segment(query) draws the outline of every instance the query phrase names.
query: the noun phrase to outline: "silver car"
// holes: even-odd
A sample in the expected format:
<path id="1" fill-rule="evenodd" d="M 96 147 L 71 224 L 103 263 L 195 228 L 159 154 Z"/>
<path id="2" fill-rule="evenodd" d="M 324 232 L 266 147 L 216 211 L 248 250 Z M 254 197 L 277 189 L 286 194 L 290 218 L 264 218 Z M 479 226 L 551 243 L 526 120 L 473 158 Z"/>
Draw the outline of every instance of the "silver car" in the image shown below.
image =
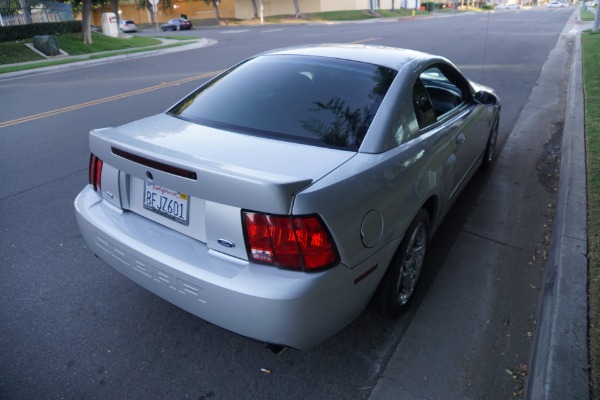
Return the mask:
<path id="1" fill-rule="evenodd" d="M 491 89 L 471 83 L 445 58 L 410 50 L 360 45 L 315 45 L 271 51 L 245 60 L 197 89 L 166 112 L 114 128 L 94 129 L 90 134 L 89 183 L 75 200 L 76 217 L 85 242 L 96 255 L 128 278 L 166 300 L 207 321 L 252 339 L 307 350 L 335 334 L 360 314 L 373 296 L 384 314 L 394 318 L 404 310 L 416 286 L 429 239 L 459 193 L 480 166 L 492 162 L 498 129 L 500 101 Z"/>
<path id="2" fill-rule="evenodd" d="M 128 32 L 137 32 L 137 27 L 134 21 L 130 20 L 120 20 L 119 23 L 120 30 L 125 33 Z"/>

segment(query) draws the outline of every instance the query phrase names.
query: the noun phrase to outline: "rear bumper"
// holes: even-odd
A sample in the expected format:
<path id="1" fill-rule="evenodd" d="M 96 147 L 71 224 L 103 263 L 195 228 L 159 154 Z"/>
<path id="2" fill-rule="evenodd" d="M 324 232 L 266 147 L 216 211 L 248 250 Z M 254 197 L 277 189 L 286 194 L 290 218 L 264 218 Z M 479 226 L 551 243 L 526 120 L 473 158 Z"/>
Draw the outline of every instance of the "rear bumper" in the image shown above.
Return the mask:
<path id="1" fill-rule="evenodd" d="M 130 212 L 120 210 L 102 200 L 88 185 L 75 200 L 75 210 L 78 224 L 84 240 L 93 252 L 109 265 L 144 288 L 200 318 L 231 331 L 260 341 L 288 346 L 304 350 L 314 346 L 335 334 L 355 318 L 364 309 L 384 272 L 384 268 L 375 266 L 387 265 L 387 261 L 372 257 L 353 269 L 341 265 L 319 273 L 303 273 L 255 264 L 211 250 L 204 244 Z M 384 254 L 390 251 L 381 251 L 377 254 Z"/>

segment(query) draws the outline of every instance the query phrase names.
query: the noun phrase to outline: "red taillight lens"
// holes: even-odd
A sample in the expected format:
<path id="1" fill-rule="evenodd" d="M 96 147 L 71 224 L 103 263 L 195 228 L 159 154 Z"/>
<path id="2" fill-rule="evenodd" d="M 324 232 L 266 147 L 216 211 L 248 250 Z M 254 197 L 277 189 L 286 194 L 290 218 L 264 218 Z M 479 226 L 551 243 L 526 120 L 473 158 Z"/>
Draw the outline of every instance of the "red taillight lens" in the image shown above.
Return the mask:
<path id="1" fill-rule="evenodd" d="M 318 216 L 302 216 L 298 217 L 282 216 L 276 216 L 259 213 L 244 212 L 243 217 L 247 243 L 248 254 L 251 260 L 257 262 L 276 265 L 285 268 L 302 269 L 306 271 L 315 270 L 327 267 L 338 261 L 339 257 L 336 249 L 326 228 Z"/>
<path id="2" fill-rule="evenodd" d="M 329 234 L 318 217 L 294 218 L 295 231 L 303 262 L 305 269 L 312 269 L 319 268 L 330 265 L 338 261 L 337 251 L 334 246 Z"/>
<path id="3" fill-rule="evenodd" d="M 103 161 L 93 154 L 92 153 L 90 157 L 89 168 L 89 182 L 92 187 L 97 191 L 101 191 L 101 180 Z"/>
<path id="4" fill-rule="evenodd" d="M 269 227 L 267 220 L 266 215 L 260 214 L 245 213 L 244 218 L 247 246 L 250 258 L 256 261 L 266 263 L 274 263 L 274 256 L 271 245 Z"/>

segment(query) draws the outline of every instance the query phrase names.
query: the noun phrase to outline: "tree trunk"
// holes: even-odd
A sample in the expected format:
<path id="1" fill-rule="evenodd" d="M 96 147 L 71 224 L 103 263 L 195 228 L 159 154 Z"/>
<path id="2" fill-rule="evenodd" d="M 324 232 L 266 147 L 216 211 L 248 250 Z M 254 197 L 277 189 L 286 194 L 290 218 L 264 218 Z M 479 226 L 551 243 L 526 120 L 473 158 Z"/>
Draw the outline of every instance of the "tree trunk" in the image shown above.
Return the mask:
<path id="1" fill-rule="evenodd" d="M 258 9 L 257 7 L 256 0 L 252 0 L 252 4 L 254 13 L 254 18 L 258 18 Z"/>
<path id="2" fill-rule="evenodd" d="M 120 17 L 118 10 L 119 10 L 119 0 L 110 0 L 110 5 L 111 11 L 115 14 L 117 22 L 117 27 L 119 27 L 119 23 Z"/>
<path id="3" fill-rule="evenodd" d="M 148 13 L 150 16 L 150 20 L 151 24 L 155 24 L 155 13 L 154 13 L 152 4 L 147 0 L 144 0 L 144 4 Z"/>
<path id="4" fill-rule="evenodd" d="M 395 0 L 392 0 L 391 5 L 391 10 L 392 12 L 395 11 Z"/>
<path id="5" fill-rule="evenodd" d="M 295 16 L 296 18 L 300 18 L 301 16 L 300 10 L 298 2 L 298 0 L 293 0 L 294 7 L 295 11 Z"/>
<path id="6" fill-rule="evenodd" d="M 83 43 L 88 44 L 92 44 L 91 27 L 91 0 L 83 0 L 82 5 L 82 33 Z"/>
<path id="7" fill-rule="evenodd" d="M 215 12 L 217 21 L 220 21 L 220 15 L 218 7 L 217 0 L 213 0 L 212 2 L 214 7 Z"/>

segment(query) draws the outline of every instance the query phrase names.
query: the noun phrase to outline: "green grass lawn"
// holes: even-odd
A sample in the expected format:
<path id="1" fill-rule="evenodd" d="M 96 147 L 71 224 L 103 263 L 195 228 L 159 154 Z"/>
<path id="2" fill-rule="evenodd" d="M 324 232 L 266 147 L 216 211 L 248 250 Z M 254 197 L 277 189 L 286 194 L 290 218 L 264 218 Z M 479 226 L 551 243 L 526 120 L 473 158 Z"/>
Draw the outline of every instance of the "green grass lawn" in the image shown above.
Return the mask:
<path id="1" fill-rule="evenodd" d="M 71 34 L 58 36 L 57 38 L 60 49 L 66 52 L 70 55 L 77 55 L 90 54 L 107 51 L 120 51 L 162 44 L 159 40 L 152 38 L 135 36 L 127 39 L 110 37 L 95 33 L 92 37 L 93 44 L 87 45 L 82 42 L 81 34 Z M 31 40 L 21 42 L 16 42 L 0 43 L 0 65 L 18 63 L 32 61 L 42 61 L 46 59 L 26 46 L 25 43 L 31 43 Z"/>
<path id="2" fill-rule="evenodd" d="M 583 7 L 580 11 L 580 15 L 581 21 L 594 21 L 595 15 L 595 14 L 588 10 L 583 10 Z"/>
<path id="3" fill-rule="evenodd" d="M 583 32 L 582 37 L 583 59 L 583 74 L 585 98 L 585 120 L 588 199 L 588 244 L 590 319 L 590 348 L 592 371 L 593 399 L 600 400 L 600 33 Z"/>
<path id="4" fill-rule="evenodd" d="M 33 51 L 26 47 L 25 42 L 10 42 L 8 43 L 0 43 L 0 65 L 40 60 L 44 60 L 44 58 Z"/>
<path id="5" fill-rule="evenodd" d="M 154 38 L 135 36 L 125 39 L 106 36 L 101 34 L 93 33 L 92 38 L 93 43 L 88 45 L 83 43 L 80 34 L 71 34 L 58 37 L 59 47 L 70 55 L 78 55 L 109 51 L 124 50 L 162 44 L 160 41 Z"/>
<path id="6" fill-rule="evenodd" d="M 59 48 L 71 55 L 75 55 L 83 58 L 75 59 L 58 58 L 46 59 L 24 45 L 28 42 L 0 43 L 0 73 L 6 73 L 77 62 L 82 60 L 103 58 L 118 55 L 148 51 L 149 46 L 159 46 L 151 49 L 174 47 L 184 45 L 199 38 L 185 36 L 169 37 L 169 39 L 175 38 L 179 43 L 161 45 L 161 41 L 156 38 L 134 36 L 130 38 L 114 38 L 95 33 L 93 33 L 92 44 L 88 45 L 83 44 L 80 33 L 58 36 Z M 22 63 L 23 62 L 33 62 L 29 64 L 2 66 L 8 64 Z"/>

